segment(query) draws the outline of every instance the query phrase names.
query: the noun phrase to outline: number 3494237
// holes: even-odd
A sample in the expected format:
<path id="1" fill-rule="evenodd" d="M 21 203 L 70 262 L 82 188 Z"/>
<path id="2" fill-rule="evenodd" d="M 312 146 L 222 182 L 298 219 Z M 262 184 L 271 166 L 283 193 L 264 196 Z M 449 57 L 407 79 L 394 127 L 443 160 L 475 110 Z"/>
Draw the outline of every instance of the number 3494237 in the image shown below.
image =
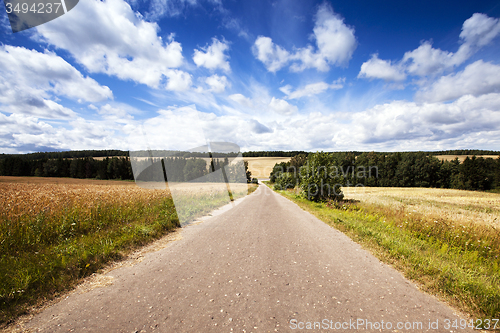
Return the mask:
<path id="1" fill-rule="evenodd" d="M 14 7 L 12 3 L 6 3 L 6 10 L 8 14 L 13 13 L 25 13 L 25 14 L 29 12 L 35 14 L 43 14 L 58 13 L 59 10 L 64 10 L 61 8 L 61 3 L 45 3 L 39 2 L 41 3 L 31 3 L 33 4 L 25 3 L 17 3 Z"/>

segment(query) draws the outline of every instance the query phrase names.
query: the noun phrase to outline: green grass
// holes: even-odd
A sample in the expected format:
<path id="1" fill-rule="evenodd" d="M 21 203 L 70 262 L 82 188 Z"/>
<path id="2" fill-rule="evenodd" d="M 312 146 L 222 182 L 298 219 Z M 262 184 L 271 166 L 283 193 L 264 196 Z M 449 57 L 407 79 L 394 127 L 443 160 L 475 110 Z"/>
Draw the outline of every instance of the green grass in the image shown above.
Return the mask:
<path id="1" fill-rule="evenodd" d="M 102 204 L 90 214 L 68 207 L 66 211 L 54 214 L 41 213 L 33 217 L 23 217 L 13 220 L 3 220 L 0 224 L 0 323 L 7 323 L 21 314 L 31 305 L 37 304 L 41 300 L 51 297 L 74 286 L 80 279 L 93 273 L 111 260 L 119 259 L 130 250 L 158 238 L 179 226 L 178 220 L 171 198 L 165 198 L 152 202 L 136 202 L 132 205 L 123 206 Z"/>
<path id="2" fill-rule="evenodd" d="M 40 303 L 74 287 L 83 278 L 97 271 L 110 261 L 121 259 L 132 250 L 157 239 L 181 225 L 170 196 L 151 200 L 138 198 L 132 204 L 110 203 L 103 202 L 90 211 L 68 206 L 63 211 L 53 212 L 43 212 L 34 216 L 24 215 L 9 219 L 4 216 L 0 223 L 0 327 L 8 324 L 28 311 L 29 307 Z M 185 199 L 191 201 L 189 210 L 183 212 L 186 219 L 202 215 L 227 202 L 227 194 L 224 195 L 190 197 Z M 257 186 L 251 186 L 247 193 L 253 192 Z M 238 197 L 246 194 L 239 193 Z"/>
<path id="3" fill-rule="evenodd" d="M 408 214 L 403 211 L 392 211 L 385 207 L 378 207 L 349 202 L 333 203 L 313 203 L 291 191 L 277 191 L 316 216 L 323 221 L 341 231 L 370 251 L 381 260 L 392 265 L 403 273 L 408 278 L 419 283 L 423 289 L 432 294 L 437 294 L 452 305 L 468 313 L 474 318 L 500 318 L 500 230 L 479 224 L 471 225 L 459 225 L 449 221 L 428 221 L 422 214 Z"/>

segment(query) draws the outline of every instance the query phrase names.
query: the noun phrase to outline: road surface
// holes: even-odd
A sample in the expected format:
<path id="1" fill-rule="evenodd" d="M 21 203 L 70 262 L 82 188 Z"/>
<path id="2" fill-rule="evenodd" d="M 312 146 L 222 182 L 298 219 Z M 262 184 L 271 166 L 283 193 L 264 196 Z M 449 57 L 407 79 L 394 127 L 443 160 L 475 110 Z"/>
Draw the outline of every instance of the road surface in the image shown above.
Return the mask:
<path id="1" fill-rule="evenodd" d="M 104 283 L 99 287 L 71 293 L 68 297 L 43 311 L 25 324 L 25 329 L 34 332 L 290 332 L 307 331 L 372 332 L 449 332 L 454 330 L 444 328 L 455 319 L 460 320 L 448 306 L 421 292 L 398 272 L 382 263 L 343 234 L 327 225 L 265 186 L 260 186 L 258 190 L 231 209 L 181 230 L 182 239 L 172 242 L 161 250 L 146 254 L 142 261 L 115 269 L 100 278 Z"/>

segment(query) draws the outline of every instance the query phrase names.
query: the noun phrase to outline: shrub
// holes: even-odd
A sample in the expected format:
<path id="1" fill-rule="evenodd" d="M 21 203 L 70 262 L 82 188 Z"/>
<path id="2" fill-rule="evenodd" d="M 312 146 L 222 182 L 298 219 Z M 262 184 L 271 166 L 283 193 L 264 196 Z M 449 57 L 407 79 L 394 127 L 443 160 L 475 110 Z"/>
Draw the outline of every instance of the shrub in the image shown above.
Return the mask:
<path id="1" fill-rule="evenodd" d="M 300 185 L 303 196 L 312 201 L 322 201 L 333 200 L 335 201 L 342 200 L 344 196 L 341 189 L 344 180 L 343 176 L 336 172 L 337 168 L 334 164 L 331 154 L 323 152 L 318 152 L 313 154 L 309 154 L 307 164 L 300 169 L 301 180 Z"/>
<path id="2" fill-rule="evenodd" d="M 293 188 L 297 185 L 298 185 L 296 180 L 293 176 L 293 174 L 288 172 L 284 172 L 279 175 L 276 179 L 274 187 L 275 190 L 285 190 L 289 188 Z"/>

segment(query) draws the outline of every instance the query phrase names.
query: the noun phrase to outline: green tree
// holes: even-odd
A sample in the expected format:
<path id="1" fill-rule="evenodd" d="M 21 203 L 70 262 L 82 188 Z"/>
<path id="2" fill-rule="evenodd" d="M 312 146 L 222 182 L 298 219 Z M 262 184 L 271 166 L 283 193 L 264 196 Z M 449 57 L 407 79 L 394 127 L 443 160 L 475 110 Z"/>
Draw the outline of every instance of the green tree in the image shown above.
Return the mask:
<path id="1" fill-rule="evenodd" d="M 345 180 L 341 173 L 335 172 L 335 168 L 339 166 L 334 164 L 331 154 L 323 152 L 317 152 L 313 154 L 309 154 L 306 167 L 301 168 L 301 180 L 300 185 L 303 196 L 312 201 L 339 200 L 343 200 L 342 185 L 344 184 Z"/>
<path id="2" fill-rule="evenodd" d="M 190 181 L 199 178 L 203 176 L 207 173 L 207 168 L 206 161 L 201 159 L 193 158 L 195 159 L 187 159 L 185 165 L 183 169 L 184 173 L 184 180 L 186 181 Z"/>

